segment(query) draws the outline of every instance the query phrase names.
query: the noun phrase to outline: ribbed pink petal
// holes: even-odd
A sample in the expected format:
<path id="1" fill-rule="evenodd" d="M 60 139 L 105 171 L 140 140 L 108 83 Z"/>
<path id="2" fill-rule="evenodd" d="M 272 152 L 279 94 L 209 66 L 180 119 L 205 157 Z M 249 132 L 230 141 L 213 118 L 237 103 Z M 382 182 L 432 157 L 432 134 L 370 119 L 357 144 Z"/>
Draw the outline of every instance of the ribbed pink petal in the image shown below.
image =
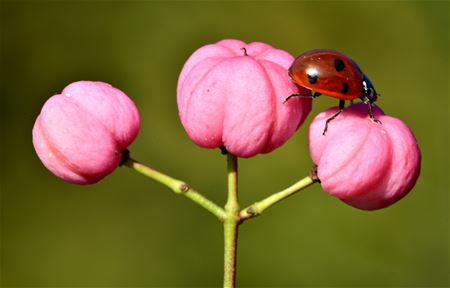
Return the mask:
<path id="1" fill-rule="evenodd" d="M 395 118 L 384 115 L 380 109 L 376 108 L 375 113 L 375 118 L 381 121 L 382 125 L 374 123 L 367 117 L 367 107 L 363 102 L 344 109 L 343 113 L 330 122 L 326 135 L 322 135 L 326 119 L 330 118 L 337 110 L 336 106 L 319 114 L 310 125 L 309 140 L 310 152 L 314 163 L 318 166 L 318 176 L 324 191 L 357 208 L 368 210 L 380 209 L 390 205 L 402 198 L 412 189 L 418 177 L 420 169 L 420 152 L 415 139 L 408 127 L 401 121 Z"/>
<path id="2" fill-rule="evenodd" d="M 180 119 L 190 139 L 199 146 L 207 148 L 216 148 L 223 145 L 229 152 L 241 157 L 251 157 L 257 154 L 270 152 L 285 143 L 304 120 L 310 111 L 312 102 L 308 99 L 293 99 L 287 103 L 283 103 L 285 98 L 294 93 L 298 93 L 298 88 L 289 79 L 287 70 L 294 58 L 286 52 L 272 47 L 266 44 L 258 42 L 247 44 L 239 40 L 227 39 L 217 43 L 202 47 L 192 54 L 184 66 L 179 78 L 177 89 L 177 99 Z"/>

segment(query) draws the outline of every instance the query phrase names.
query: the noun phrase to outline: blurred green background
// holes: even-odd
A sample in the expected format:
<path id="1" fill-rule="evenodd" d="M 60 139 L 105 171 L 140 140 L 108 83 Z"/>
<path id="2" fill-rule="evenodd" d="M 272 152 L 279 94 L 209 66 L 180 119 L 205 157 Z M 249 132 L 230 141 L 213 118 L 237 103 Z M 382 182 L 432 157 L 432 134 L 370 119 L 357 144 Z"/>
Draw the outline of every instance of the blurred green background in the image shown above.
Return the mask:
<path id="1" fill-rule="evenodd" d="M 96 185 L 82 187 L 65 183 L 52 176 L 42 165 L 35 154 L 31 142 L 32 125 L 46 99 L 75 80 L 100 80 L 110 83 L 126 92 L 136 103 L 141 113 L 142 131 L 130 148 L 134 157 L 190 184 L 218 203 L 225 203 L 226 179 L 226 161 L 219 151 L 199 149 L 188 139 L 178 119 L 175 93 L 178 74 L 189 55 L 200 46 L 227 38 L 265 42 L 296 55 L 315 48 L 328 48 L 340 50 L 355 59 L 370 78 L 381 95 L 378 104 L 388 113 L 405 121 L 416 134 L 423 156 L 421 175 L 414 189 L 405 199 L 386 209 L 373 212 L 359 211 L 322 192 L 318 184 L 267 211 L 264 215 L 240 226 L 237 281 L 239 287 L 317 287 L 321 286 L 360 287 L 448 287 L 449 281 L 449 1 L 397 1 L 237 2 L 75 1 L 71 2 L 1 1 L 1 193 L 1 284 L 6 287 L 38 286 L 43 287 L 220 287 L 222 279 L 222 227 L 210 214 L 164 187 L 126 168 L 121 168 Z M 305 125 L 282 147 L 270 154 L 239 161 L 241 206 L 245 206 L 287 186 L 306 175 L 311 165 L 306 142 L 307 125 L 316 113 L 338 102 L 327 97 L 317 99 Z"/>

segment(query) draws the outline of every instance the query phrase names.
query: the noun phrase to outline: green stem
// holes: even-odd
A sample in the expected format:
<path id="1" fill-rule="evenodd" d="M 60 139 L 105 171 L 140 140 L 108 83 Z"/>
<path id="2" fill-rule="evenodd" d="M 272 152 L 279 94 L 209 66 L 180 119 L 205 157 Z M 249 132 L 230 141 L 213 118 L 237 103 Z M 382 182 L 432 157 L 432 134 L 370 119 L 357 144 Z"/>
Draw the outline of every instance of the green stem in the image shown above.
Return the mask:
<path id="1" fill-rule="evenodd" d="M 229 153 L 227 154 L 228 162 L 228 197 L 225 209 L 226 216 L 223 222 L 224 230 L 224 287 L 229 288 L 234 288 L 236 280 L 236 263 L 237 247 L 238 227 L 240 222 L 239 213 L 238 190 L 237 161 L 237 157 Z"/>
<path id="2" fill-rule="evenodd" d="M 127 156 L 128 157 L 124 159 L 123 164 L 132 169 L 172 189 L 176 194 L 182 195 L 196 203 L 210 212 L 217 217 L 222 221 L 225 217 L 225 210 L 214 203 L 193 189 L 186 183 L 180 180 L 171 177 L 158 171 L 151 168 Z"/>
<path id="3" fill-rule="evenodd" d="M 266 198 L 247 207 L 240 212 L 240 217 L 241 221 L 243 221 L 257 216 L 264 212 L 267 209 L 284 199 L 302 190 L 318 181 L 317 177 L 311 176 L 307 176 L 289 187 Z"/>
<path id="4" fill-rule="evenodd" d="M 238 176 L 237 157 L 227 152 L 228 170 L 228 196 L 226 204 L 223 209 L 190 187 L 184 182 L 153 169 L 131 158 L 125 150 L 122 164 L 172 189 L 177 194 L 182 195 L 196 203 L 210 212 L 223 222 L 224 232 L 224 287 L 229 288 L 234 288 L 236 281 L 236 266 L 238 227 L 244 221 L 259 215 L 268 208 L 288 197 L 319 181 L 313 170 L 310 176 L 304 178 L 291 186 L 264 199 L 240 211 L 238 196 Z"/>

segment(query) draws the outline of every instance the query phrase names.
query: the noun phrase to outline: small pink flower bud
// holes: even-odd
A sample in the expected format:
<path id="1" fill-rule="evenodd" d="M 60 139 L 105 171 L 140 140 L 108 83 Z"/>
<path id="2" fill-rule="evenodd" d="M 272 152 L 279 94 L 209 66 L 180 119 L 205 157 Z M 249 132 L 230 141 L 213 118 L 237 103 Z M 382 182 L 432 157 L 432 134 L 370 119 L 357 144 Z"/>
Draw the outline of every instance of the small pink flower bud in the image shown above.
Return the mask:
<path id="1" fill-rule="evenodd" d="M 318 176 L 324 191 L 359 209 L 370 210 L 380 209 L 389 206 L 403 197 L 413 188 L 419 175 L 421 158 L 420 152 L 416 141 L 411 131 L 401 120 L 385 115 L 378 107 L 374 107 L 374 116 L 381 124 L 374 123 L 368 118 L 367 105 L 363 103 L 358 103 L 347 108 L 335 119 L 330 122 L 326 134 L 322 135 L 326 120 L 338 111 L 336 106 L 317 115 L 311 124 L 309 132 L 309 147 L 312 160 L 318 167 Z"/>
<path id="2" fill-rule="evenodd" d="M 247 44 L 241 41 L 229 39 L 214 44 L 203 46 L 192 54 L 185 64 L 179 77 L 177 91 L 177 99 L 180 119 L 190 139 L 199 146 L 207 148 L 216 148 L 223 145 L 230 153 L 242 157 L 250 157 L 260 153 L 268 153 L 285 143 L 293 134 L 307 116 L 311 109 L 311 99 L 294 98 L 283 104 L 284 99 L 294 93 L 299 93 L 299 89 L 289 78 L 287 71 L 294 59 L 289 53 L 258 42 Z M 309 90 L 304 89 L 300 93 L 309 94 Z"/>
<path id="3" fill-rule="evenodd" d="M 68 85 L 61 94 L 55 95 L 47 100 L 35 122 L 33 129 L 33 144 L 37 154 L 45 166 L 54 174 L 65 181 L 77 184 L 91 184 L 97 182 L 112 172 L 119 164 L 122 158 L 122 151 L 136 138 L 140 125 L 139 114 L 133 102 L 121 91 L 103 82 L 80 81 Z"/>

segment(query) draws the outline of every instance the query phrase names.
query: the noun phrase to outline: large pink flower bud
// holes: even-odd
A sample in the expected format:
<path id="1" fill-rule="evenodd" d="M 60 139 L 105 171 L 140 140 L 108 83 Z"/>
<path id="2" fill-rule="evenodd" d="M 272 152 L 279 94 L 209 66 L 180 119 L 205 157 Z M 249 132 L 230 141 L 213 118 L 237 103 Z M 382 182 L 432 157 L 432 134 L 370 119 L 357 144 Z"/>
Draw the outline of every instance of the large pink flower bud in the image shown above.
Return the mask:
<path id="1" fill-rule="evenodd" d="M 295 98 L 283 104 L 285 98 L 294 93 L 299 93 L 298 87 L 289 80 L 287 71 L 294 59 L 291 55 L 282 50 L 276 49 L 266 44 L 257 42 L 247 44 L 238 40 L 224 40 L 214 44 L 203 46 L 192 54 L 185 64 L 179 77 L 177 91 L 177 99 L 180 119 L 191 140 L 199 146 L 207 148 L 216 148 L 223 145 L 230 153 L 242 157 L 250 157 L 260 153 L 267 153 L 282 145 L 296 130 L 311 110 L 311 100 Z M 301 93 L 308 94 L 309 90 L 302 90 Z"/>
<path id="2" fill-rule="evenodd" d="M 372 210 L 383 208 L 392 204 L 402 198 L 413 188 L 419 175 L 421 158 L 420 152 L 416 141 L 411 131 L 401 120 L 385 115 L 379 108 L 375 107 L 374 116 L 377 120 L 381 121 L 381 125 L 373 122 L 367 116 L 367 106 L 363 102 L 346 108 L 336 119 L 330 121 L 326 135 L 322 135 L 326 119 L 338 111 L 336 107 L 331 108 L 317 115 L 311 124 L 309 134 L 309 146 L 312 159 L 317 166 L 319 178 L 324 191 L 359 209 Z"/>
<path id="3" fill-rule="evenodd" d="M 33 128 L 33 144 L 38 156 L 46 167 L 59 178 L 72 183 L 81 184 L 89 184 L 97 182 L 110 173 L 118 166 L 122 158 L 122 151 L 136 138 L 140 125 L 139 114 L 133 102 L 121 91 L 108 84 L 101 82 L 80 81 L 68 85 L 63 92 L 48 99 L 37 118 Z"/>

